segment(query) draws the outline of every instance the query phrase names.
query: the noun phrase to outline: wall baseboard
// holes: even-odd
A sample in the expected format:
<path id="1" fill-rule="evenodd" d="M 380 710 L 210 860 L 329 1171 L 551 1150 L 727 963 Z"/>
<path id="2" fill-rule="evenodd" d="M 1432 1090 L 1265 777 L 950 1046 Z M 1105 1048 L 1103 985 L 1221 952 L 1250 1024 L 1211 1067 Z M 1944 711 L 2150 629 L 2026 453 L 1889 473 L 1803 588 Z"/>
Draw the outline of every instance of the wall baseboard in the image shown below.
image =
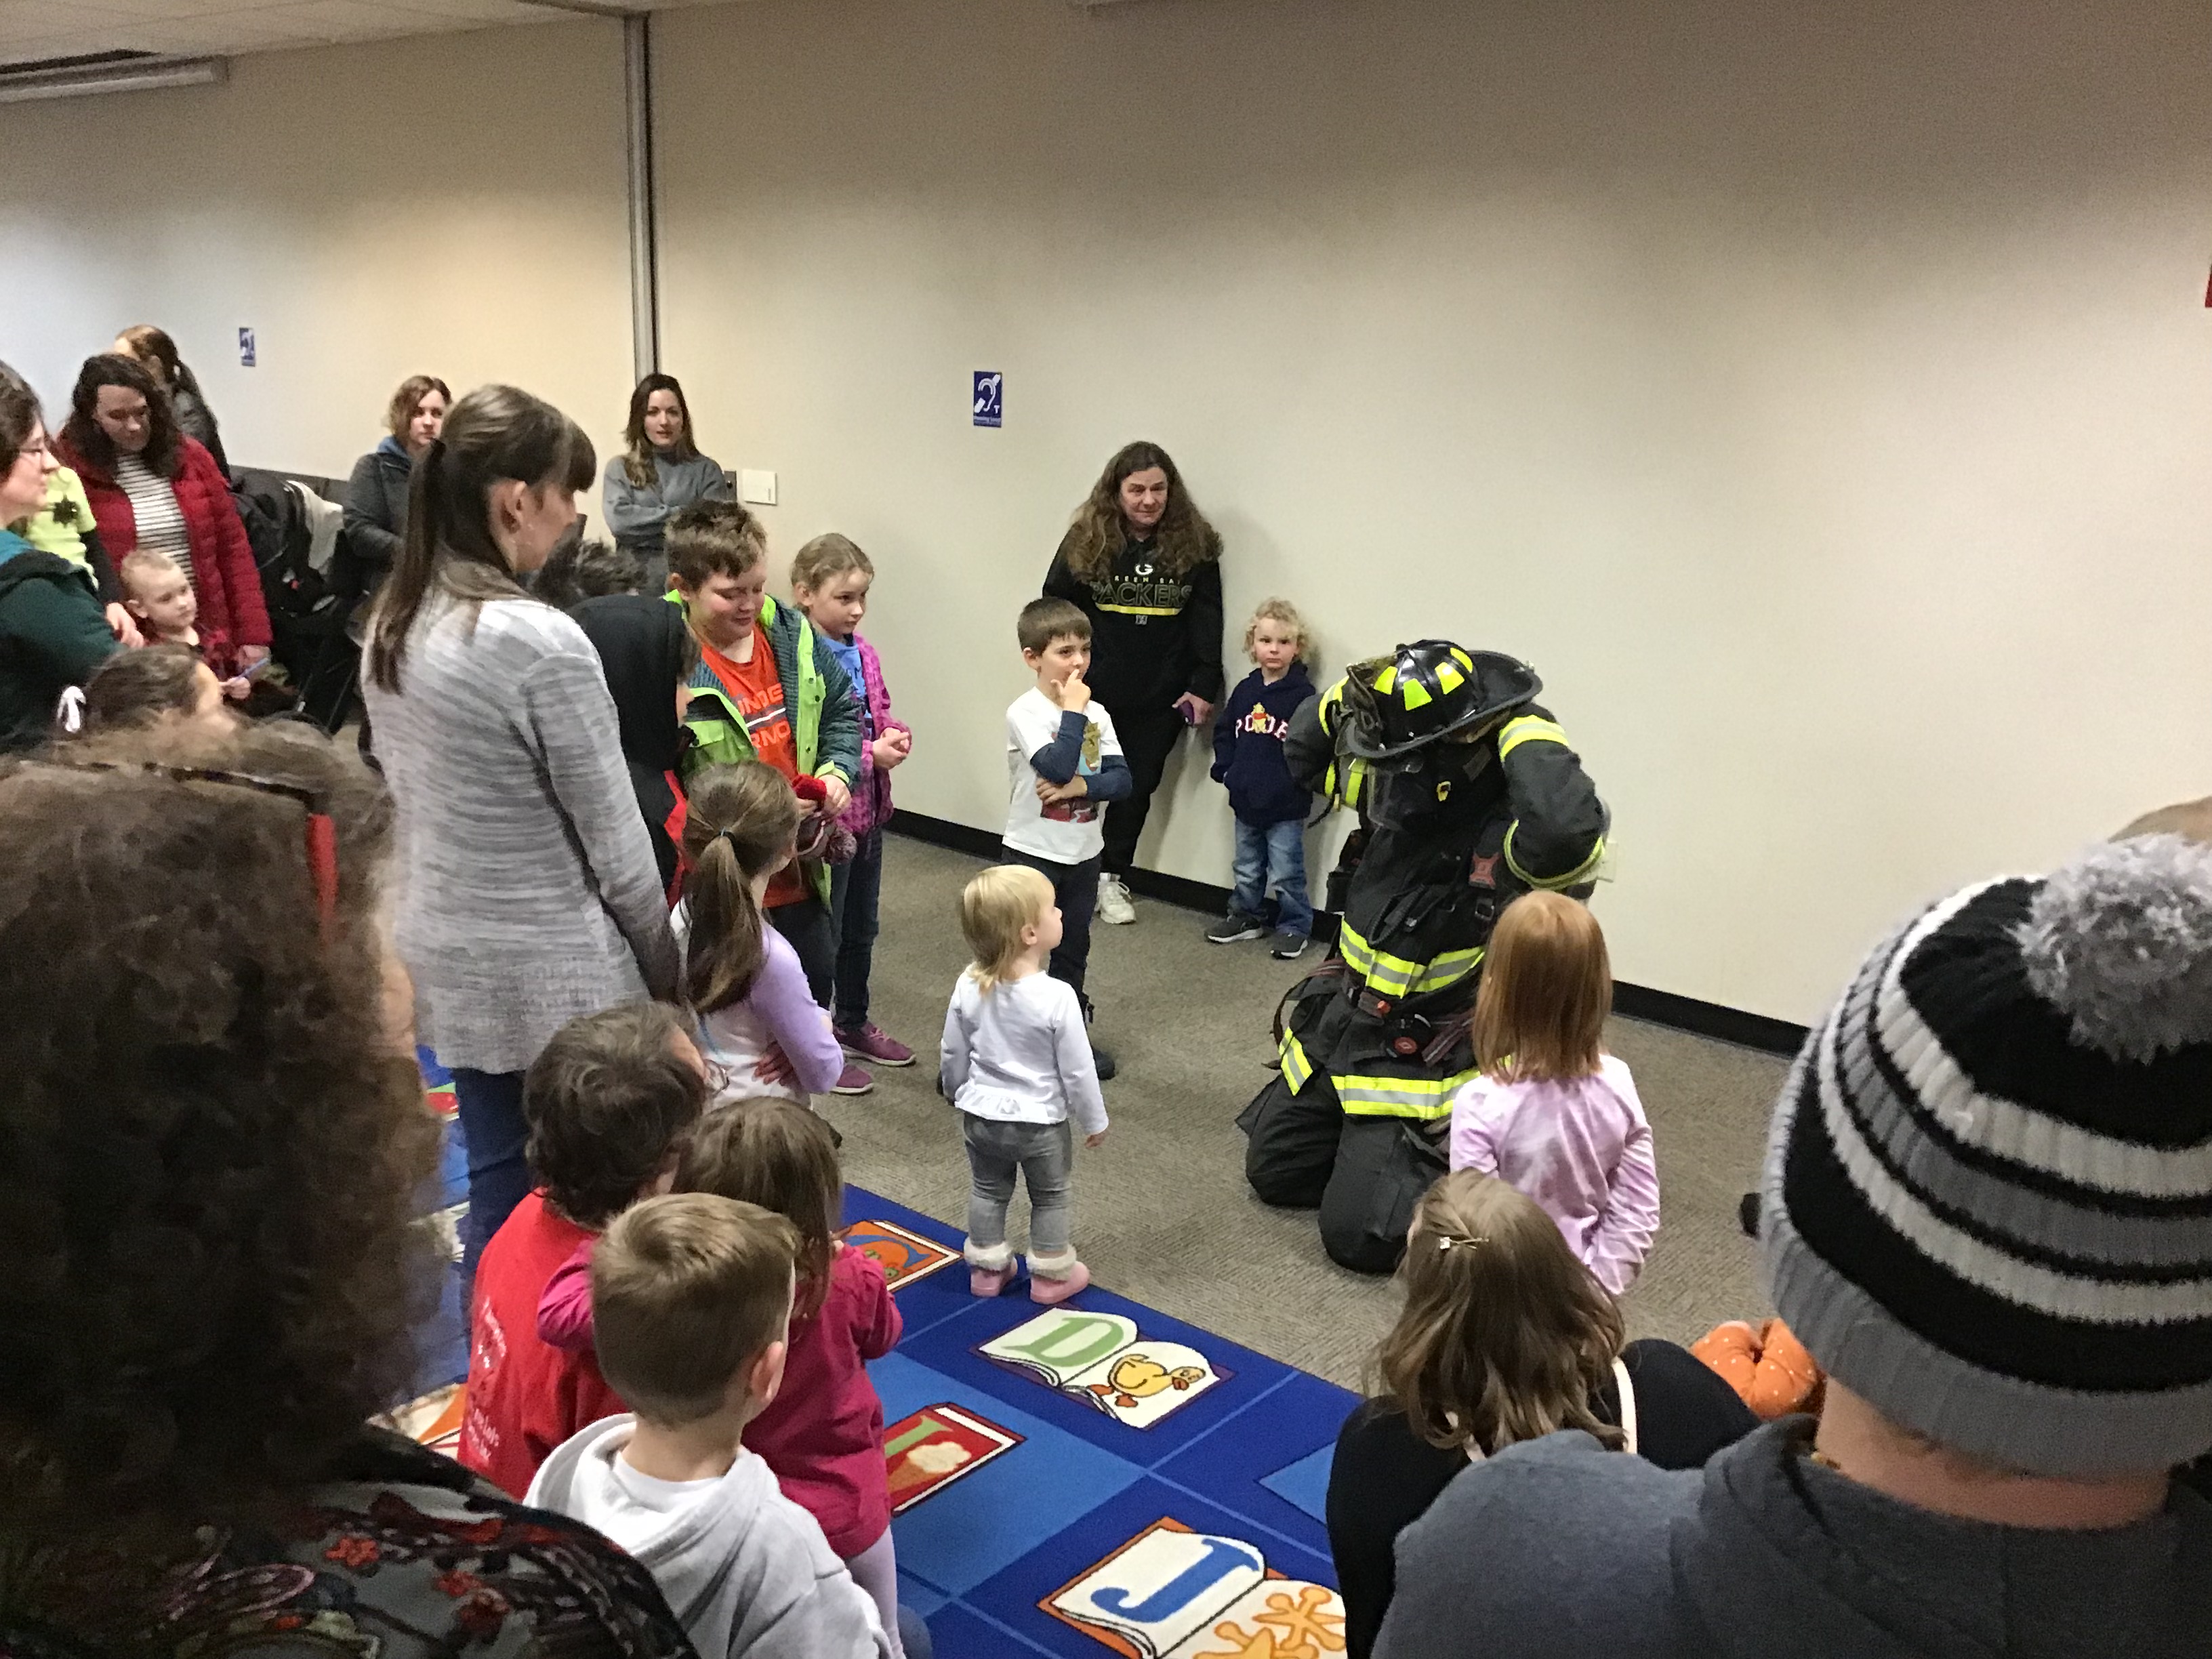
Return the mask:
<path id="1" fill-rule="evenodd" d="M 1808 1028 L 1794 1023 L 1644 986 L 1615 981 L 1614 1011 L 1624 1016 L 1767 1053 L 1793 1057 L 1805 1040 Z M 984 859 L 997 859 L 1002 844 L 998 833 L 898 808 L 887 827 L 894 832 L 926 843 Z M 1133 892 L 1206 915 L 1219 915 L 1226 910 L 1230 889 L 1185 878 L 1139 869 L 1130 872 L 1127 883 Z M 1316 909 L 1313 936 L 1328 943 L 1334 939 L 1337 920 L 1333 914 Z"/>

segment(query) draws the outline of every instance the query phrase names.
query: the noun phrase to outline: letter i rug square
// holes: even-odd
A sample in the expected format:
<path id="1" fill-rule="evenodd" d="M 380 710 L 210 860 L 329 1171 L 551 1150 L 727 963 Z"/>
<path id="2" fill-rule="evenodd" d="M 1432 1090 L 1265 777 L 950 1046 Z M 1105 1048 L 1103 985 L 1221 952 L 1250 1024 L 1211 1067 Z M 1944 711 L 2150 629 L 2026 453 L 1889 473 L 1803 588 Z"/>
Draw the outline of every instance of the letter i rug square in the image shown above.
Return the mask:
<path id="1" fill-rule="evenodd" d="M 1321 1659 L 1344 1652 L 1343 1619 L 1323 1522 L 1323 1498 L 1335 1432 L 1356 1401 L 1349 1392 L 1095 1286 L 1052 1310 L 1029 1302 L 1024 1281 L 996 1301 L 972 1297 L 957 1231 L 857 1188 L 847 1190 L 847 1243 L 882 1261 L 906 1322 L 899 1347 L 869 1369 L 884 1404 L 885 1443 L 902 1600 L 929 1622 L 938 1653 L 969 1659 L 1041 1655 L 1124 1659 Z M 458 1416 L 458 1364 L 396 1422 L 434 1443 L 448 1436 Z"/>

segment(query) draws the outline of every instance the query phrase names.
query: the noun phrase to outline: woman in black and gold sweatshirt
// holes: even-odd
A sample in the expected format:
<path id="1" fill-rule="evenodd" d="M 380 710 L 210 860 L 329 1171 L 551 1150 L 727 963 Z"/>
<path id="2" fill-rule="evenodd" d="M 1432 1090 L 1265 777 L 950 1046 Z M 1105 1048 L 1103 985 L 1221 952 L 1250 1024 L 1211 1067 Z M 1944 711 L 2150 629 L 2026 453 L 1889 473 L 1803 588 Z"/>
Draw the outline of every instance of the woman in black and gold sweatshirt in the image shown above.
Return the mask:
<path id="1" fill-rule="evenodd" d="M 1140 441 L 1126 446 L 1115 455 L 1076 514 L 1045 578 L 1043 592 L 1073 602 L 1090 617 L 1092 631 L 1091 693 L 1111 715 L 1133 777 L 1133 793 L 1107 809 L 1097 917 L 1107 923 L 1134 921 L 1125 878 L 1169 753 L 1186 726 L 1209 726 L 1224 689 L 1221 539 L 1191 500 L 1171 458 L 1158 446 Z"/>

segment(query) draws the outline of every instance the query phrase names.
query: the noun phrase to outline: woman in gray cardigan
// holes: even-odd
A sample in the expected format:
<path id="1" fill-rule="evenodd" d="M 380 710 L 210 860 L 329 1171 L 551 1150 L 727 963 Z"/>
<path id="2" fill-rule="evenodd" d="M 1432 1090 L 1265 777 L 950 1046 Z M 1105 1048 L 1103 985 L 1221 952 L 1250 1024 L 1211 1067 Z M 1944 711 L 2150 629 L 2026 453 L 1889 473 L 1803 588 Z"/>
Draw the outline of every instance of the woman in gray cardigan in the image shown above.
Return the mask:
<path id="1" fill-rule="evenodd" d="M 574 495 L 594 476 L 592 446 L 572 421 L 548 404 L 512 387 L 489 386 L 461 398 L 413 470 L 417 511 L 370 623 L 364 690 L 399 823 L 395 941 L 416 983 L 418 1034 L 452 1072 L 470 1168 L 465 1274 L 528 1186 L 521 1097 L 524 1073 L 556 1030 L 571 1018 L 631 1000 L 674 995 L 678 960 L 655 863 L 620 747 L 617 713 L 593 647 L 573 620 L 526 595 L 517 579 L 537 568 L 574 515 Z"/>
<path id="2" fill-rule="evenodd" d="M 721 464 L 698 451 L 683 389 L 674 376 L 655 372 L 644 376 L 633 392 L 625 433 L 626 452 L 609 459 L 602 485 L 602 509 L 617 545 L 637 555 L 645 568 L 645 592 L 656 596 L 667 586 L 664 530 L 671 513 L 702 500 L 728 501 L 734 498 Z"/>

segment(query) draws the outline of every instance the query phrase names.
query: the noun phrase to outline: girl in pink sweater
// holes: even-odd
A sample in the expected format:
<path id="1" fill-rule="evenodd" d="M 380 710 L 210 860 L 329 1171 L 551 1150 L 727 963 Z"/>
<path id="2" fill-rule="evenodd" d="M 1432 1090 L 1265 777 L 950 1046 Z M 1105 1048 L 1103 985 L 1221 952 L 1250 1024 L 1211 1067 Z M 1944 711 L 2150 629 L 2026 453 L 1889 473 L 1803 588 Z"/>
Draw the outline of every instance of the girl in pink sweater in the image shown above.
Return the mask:
<path id="1" fill-rule="evenodd" d="M 678 1164 L 673 1190 L 712 1193 L 761 1206 L 788 1218 L 801 1237 L 802 1255 L 781 1385 L 775 1398 L 745 1429 L 745 1445 L 769 1465 L 785 1495 L 810 1511 L 860 1587 L 876 1601 L 896 1659 L 902 1659 L 882 1404 L 864 1366 L 889 1352 L 901 1337 L 903 1323 L 880 1265 L 835 1237 L 842 1211 L 842 1175 L 830 1129 L 804 1106 L 782 1098 L 757 1097 L 711 1110 Z M 578 1346 L 591 1342 L 588 1260 L 580 1255 L 550 1280 L 539 1308 L 540 1338 L 556 1346 Z"/>
<path id="2" fill-rule="evenodd" d="M 1498 1176 L 1535 1201 L 1555 1222 L 1571 1249 L 1609 1293 L 1621 1294 L 1638 1273 L 1659 1225 L 1659 1188 L 1650 1129 L 1626 1063 L 1603 1051 L 1601 1042 L 1613 990 L 1607 948 L 1597 922 L 1584 906 L 1559 895 L 1538 890 L 1516 900 L 1502 915 L 1487 948 L 1475 1012 L 1474 1048 L 1483 1071 L 1453 1098 L 1449 1166 Z"/>

